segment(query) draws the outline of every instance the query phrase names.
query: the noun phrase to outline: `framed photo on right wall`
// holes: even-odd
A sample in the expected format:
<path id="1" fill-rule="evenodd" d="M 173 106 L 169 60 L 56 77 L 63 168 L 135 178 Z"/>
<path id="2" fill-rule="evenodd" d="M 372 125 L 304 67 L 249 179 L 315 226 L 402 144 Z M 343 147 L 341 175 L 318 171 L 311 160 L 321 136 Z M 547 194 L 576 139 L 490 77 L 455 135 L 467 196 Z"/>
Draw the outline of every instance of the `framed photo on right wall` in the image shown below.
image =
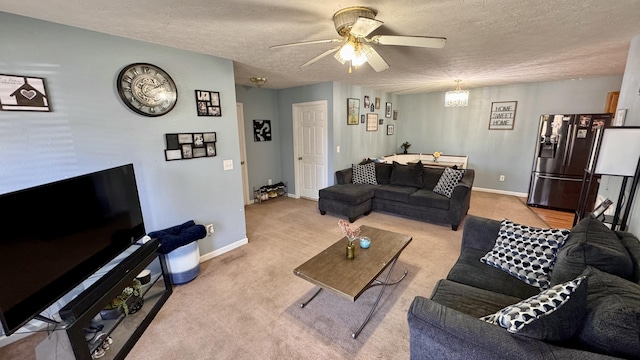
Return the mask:
<path id="1" fill-rule="evenodd" d="M 394 125 L 387 125 L 387 135 L 393 135 L 394 133 Z"/>
<path id="2" fill-rule="evenodd" d="M 376 113 L 368 113 L 367 116 L 366 131 L 377 131 L 378 129 L 378 114 Z"/>

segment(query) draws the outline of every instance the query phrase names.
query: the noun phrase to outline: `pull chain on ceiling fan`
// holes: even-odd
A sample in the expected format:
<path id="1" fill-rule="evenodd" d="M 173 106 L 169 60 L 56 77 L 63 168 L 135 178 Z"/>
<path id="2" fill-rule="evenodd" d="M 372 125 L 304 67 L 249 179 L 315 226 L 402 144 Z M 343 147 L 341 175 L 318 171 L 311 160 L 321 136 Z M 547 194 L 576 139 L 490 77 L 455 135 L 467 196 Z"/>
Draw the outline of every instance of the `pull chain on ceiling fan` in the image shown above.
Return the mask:
<path id="1" fill-rule="evenodd" d="M 335 29 L 342 38 L 338 39 L 315 40 L 271 46 L 271 49 L 302 45 L 329 43 L 339 43 L 340 45 L 323 52 L 300 66 L 303 67 L 310 65 L 335 52 L 334 58 L 343 64 L 349 61 L 349 73 L 352 73 L 352 66 L 357 68 L 367 62 L 377 73 L 389 69 L 389 65 L 370 44 L 379 45 L 389 45 L 434 48 L 443 48 L 447 39 L 442 37 L 411 36 L 377 35 L 367 38 L 368 35 L 383 25 L 383 22 L 375 19 L 377 13 L 372 9 L 365 7 L 350 7 L 338 11 L 333 16 Z"/>

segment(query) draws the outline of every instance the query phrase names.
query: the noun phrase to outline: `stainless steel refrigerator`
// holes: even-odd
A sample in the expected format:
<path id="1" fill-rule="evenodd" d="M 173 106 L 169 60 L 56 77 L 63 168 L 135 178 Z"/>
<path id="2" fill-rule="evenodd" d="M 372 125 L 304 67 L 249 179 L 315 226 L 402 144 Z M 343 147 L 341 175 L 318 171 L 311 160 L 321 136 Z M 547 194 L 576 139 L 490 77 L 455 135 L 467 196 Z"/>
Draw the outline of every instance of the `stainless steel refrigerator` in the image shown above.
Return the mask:
<path id="1" fill-rule="evenodd" d="M 596 129 L 600 127 L 607 127 L 611 125 L 612 114 L 552 114 L 541 116 L 539 128 L 536 138 L 536 146 L 527 204 L 532 205 L 570 211 L 575 211 L 578 207 L 585 168 L 589 159 L 591 147 L 595 139 Z M 594 203 L 598 186 L 594 186 L 590 195 L 589 205 Z"/>

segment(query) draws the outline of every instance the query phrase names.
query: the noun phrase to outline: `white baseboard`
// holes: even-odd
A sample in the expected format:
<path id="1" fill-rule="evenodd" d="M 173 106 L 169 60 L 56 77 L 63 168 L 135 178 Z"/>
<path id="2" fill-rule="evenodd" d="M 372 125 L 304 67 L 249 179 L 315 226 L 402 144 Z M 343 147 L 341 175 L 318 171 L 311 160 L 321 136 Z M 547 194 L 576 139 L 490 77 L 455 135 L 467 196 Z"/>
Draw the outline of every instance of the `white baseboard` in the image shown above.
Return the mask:
<path id="1" fill-rule="evenodd" d="M 472 190 L 484 192 L 495 193 L 499 194 L 515 196 L 520 197 L 528 197 L 528 193 L 515 192 L 509 191 L 492 189 L 484 188 L 472 187 Z"/>
<path id="2" fill-rule="evenodd" d="M 235 249 L 243 245 L 249 244 L 248 243 L 248 238 L 245 238 L 238 241 L 206 254 L 200 256 L 200 261 L 201 263 L 208 260 L 221 255 L 225 253 Z"/>

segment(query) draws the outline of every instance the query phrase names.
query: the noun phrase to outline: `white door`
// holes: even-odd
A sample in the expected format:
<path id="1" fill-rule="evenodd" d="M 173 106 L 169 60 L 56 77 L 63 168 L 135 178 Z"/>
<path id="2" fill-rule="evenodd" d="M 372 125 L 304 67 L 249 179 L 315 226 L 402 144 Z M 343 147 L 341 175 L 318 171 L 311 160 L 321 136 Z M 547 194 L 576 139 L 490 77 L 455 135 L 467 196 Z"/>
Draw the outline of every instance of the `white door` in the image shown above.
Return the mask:
<path id="1" fill-rule="evenodd" d="M 243 104 L 241 103 L 237 103 L 237 111 L 238 131 L 240 151 L 240 167 L 241 165 L 244 199 L 244 204 L 247 205 L 252 203 L 252 195 L 248 187 L 248 174 L 246 158 L 246 148 L 245 129 L 244 125 Z"/>
<path id="2" fill-rule="evenodd" d="M 293 112 L 294 144 L 295 152 L 296 196 L 317 200 L 319 189 L 326 187 L 327 177 L 327 164 L 328 160 L 327 147 L 327 100 L 305 103 L 293 104 L 292 114 Z"/>

